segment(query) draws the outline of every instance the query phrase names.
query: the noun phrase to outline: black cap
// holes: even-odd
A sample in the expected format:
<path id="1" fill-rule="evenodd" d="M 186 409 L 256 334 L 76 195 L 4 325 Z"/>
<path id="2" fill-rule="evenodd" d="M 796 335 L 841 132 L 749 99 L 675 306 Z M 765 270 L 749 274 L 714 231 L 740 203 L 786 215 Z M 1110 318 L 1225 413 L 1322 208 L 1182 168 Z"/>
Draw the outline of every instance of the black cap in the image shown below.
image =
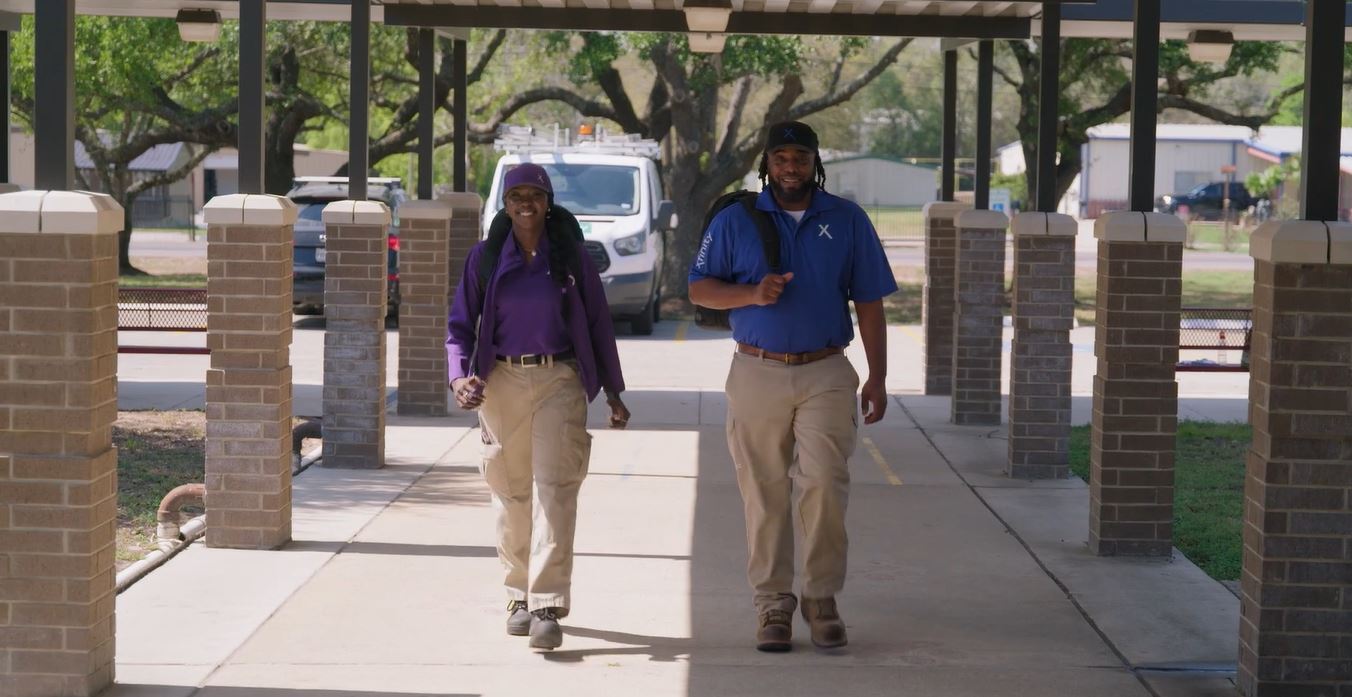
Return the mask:
<path id="1" fill-rule="evenodd" d="M 799 146 L 814 152 L 818 152 L 818 136 L 807 124 L 795 121 L 785 121 L 770 126 L 767 135 L 766 151 L 768 152 L 783 146 Z"/>

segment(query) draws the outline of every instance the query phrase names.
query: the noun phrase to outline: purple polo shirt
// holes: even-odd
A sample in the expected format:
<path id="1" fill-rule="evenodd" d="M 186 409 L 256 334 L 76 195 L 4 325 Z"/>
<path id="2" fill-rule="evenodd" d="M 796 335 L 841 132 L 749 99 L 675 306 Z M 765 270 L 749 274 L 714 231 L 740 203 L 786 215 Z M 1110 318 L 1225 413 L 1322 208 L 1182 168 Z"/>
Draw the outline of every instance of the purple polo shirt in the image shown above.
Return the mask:
<path id="1" fill-rule="evenodd" d="M 494 327 L 494 344 L 499 355 L 514 356 L 564 353 L 572 348 L 563 314 L 564 289 L 549 275 L 548 242 L 542 238 L 535 257 L 528 260 L 513 235 L 503 244 L 502 255 L 508 261 L 497 280 L 494 304 L 497 320 Z"/>

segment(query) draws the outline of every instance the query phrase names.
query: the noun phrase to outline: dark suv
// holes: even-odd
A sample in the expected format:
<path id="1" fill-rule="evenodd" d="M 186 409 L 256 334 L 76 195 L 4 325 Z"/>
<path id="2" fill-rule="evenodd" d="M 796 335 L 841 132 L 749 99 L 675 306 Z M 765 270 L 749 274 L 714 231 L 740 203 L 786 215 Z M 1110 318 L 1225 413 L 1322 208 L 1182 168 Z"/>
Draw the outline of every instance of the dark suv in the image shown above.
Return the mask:
<path id="1" fill-rule="evenodd" d="M 1156 200 L 1156 211 L 1180 215 L 1186 214 L 1193 219 L 1206 220 L 1221 220 L 1223 209 L 1223 193 L 1226 186 L 1224 182 L 1212 182 L 1199 185 L 1186 193 L 1163 196 Z M 1229 187 L 1229 209 L 1231 218 L 1234 219 L 1256 202 L 1241 182 L 1230 182 Z"/>
<path id="2" fill-rule="evenodd" d="M 325 275 L 325 228 L 322 218 L 323 209 L 328 203 L 349 199 L 347 177 L 296 177 L 292 190 L 286 195 L 299 207 L 299 215 L 294 227 L 293 248 L 293 306 L 298 313 L 319 313 L 323 310 Z M 398 208 L 408 197 L 397 178 L 368 178 L 367 199 L 384 202 L 391 209 L 392 219 L 388 237 L 388 286 L 387 315 L 397 316 L 399 301 L 398 273 L 399 223 Z"/>

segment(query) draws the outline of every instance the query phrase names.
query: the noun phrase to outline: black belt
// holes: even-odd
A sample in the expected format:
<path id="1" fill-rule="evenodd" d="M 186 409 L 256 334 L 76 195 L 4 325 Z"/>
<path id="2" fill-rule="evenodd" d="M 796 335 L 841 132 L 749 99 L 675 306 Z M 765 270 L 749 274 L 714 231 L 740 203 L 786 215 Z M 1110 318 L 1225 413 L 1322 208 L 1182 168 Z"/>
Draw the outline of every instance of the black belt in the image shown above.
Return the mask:
<path id="1" fill-rule="evenodd" d="M 523 367 L 530 367 L 549 366 L 556 362 L 574 358 L 573 352 L 570 350 L 559 353 L 553 354 L 530 354 L 518 356 L 512 356 L 496 355 L 497 361 Z"/>

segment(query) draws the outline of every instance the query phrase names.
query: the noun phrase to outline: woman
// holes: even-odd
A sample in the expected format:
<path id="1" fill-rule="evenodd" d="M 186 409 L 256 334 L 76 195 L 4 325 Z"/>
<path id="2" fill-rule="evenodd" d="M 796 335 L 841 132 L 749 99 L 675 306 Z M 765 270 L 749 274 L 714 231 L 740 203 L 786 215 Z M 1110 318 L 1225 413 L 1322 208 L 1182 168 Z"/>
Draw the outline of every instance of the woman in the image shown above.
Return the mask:
<path id="1" fill-rule="evenodd" d="M 532 648 L 554 649 L 562 643 L 562 632 L 558 620 L 568 615 L 577 496 L 588 467 L 591 437 L 586 430 L 587 404 L 604 388 L 610 408 L 610 428 L 624 428 L 631 415 L 619 397 L 624 387 L 610 315 L 599 274 L 581 245 L 579 224 L 566 210 L 553 205 L 552 185 L 543 167 L 526 163 L 509 171 L 504 179 L 506 220 L 497 220 L 487 239 L 471 249 L 449 318 L 447 348 L 452 390 L 461 409 L 478 409 L 485 452 L 482 467 L 497 515 L 498 553 L 506 571 L 505 587 L 509 596 L 507 630 L 510 635 L 529 635 Z"/>

